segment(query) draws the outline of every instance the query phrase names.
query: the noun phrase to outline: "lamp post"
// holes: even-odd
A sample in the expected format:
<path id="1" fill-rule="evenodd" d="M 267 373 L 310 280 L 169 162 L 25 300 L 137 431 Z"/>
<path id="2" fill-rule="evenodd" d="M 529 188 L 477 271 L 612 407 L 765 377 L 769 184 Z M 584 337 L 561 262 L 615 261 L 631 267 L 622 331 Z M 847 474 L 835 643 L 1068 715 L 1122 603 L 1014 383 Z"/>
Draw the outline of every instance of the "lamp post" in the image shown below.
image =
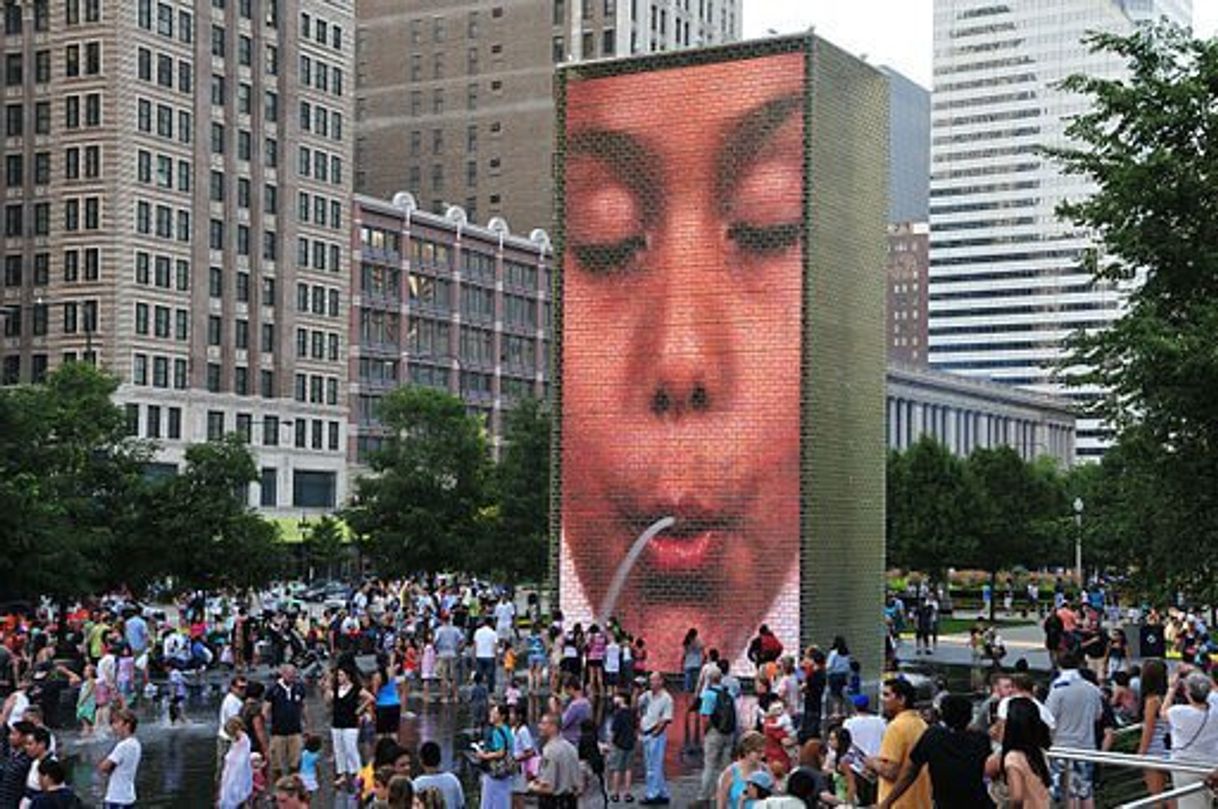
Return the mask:
<path id="1" fill-rule="evenodd" d="M 1075 515 L 1075 524 L 1076 528 L 1075 539 L 1075 568 L 1076 576 L 1080 590 L 1084 585 L 1083 576 L 1082 553 L 1082 521 L 1084 509 L 1084 503 L 1081 497 L 1076 497 L 1073 503 L 1073 508 Z"/>

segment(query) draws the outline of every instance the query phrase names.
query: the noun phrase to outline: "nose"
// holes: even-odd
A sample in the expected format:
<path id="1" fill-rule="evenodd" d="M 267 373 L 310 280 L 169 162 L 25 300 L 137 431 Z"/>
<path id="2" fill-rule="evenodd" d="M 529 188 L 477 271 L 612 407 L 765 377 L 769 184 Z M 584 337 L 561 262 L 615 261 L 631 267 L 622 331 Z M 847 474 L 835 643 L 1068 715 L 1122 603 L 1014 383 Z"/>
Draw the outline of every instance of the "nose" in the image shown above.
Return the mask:
<path id="1" fill-rule="evenodd" d="M 729 391 L 732 358 L 730 327 L 723 317 L 724 290 L 718 286 L 724 276 L 718 270 L 718 252 L 708 229 L 681 227 L 683 235 L 670 239 L 668 248 L 657 251 L 656 275 L 663 280 L 649 291 L 656 296 L 653 321 L 647 326 L 651 331 L 653 352 L 648 366 L 647 407 L 656 418 L 678 419 L 722 408 Z"/>

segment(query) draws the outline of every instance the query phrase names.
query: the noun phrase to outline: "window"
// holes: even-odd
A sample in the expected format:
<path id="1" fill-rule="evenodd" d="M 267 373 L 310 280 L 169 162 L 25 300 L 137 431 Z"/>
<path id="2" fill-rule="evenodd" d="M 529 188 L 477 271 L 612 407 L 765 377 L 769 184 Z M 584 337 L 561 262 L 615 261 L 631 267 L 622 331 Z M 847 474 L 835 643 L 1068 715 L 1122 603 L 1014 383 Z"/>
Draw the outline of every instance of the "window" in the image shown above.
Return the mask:
<path id="1" fill-rule="evenodd" d="M 5 105 L 6 117 L 5 128 L 6 136 L 11 137 L 21 136 L 23 132 L 24 118 L 24 109 L 22 103 Z M 68 123 L 69 128 L 75 128 L 79 122 L 79 98 L 74 96 L 68 96 L 68 102 L 77 101 L 76 114 L 76 123 Z"/>
<path id="2" fill-rule="evenodd" d="M 49 82 L 51 78 L 51 62 L 49 50 L 40 50 L 35 53 L 35 82 L 41 84 Z"/>
<path id="3" fill-rule="evenodd" d="M 86 112 L 85 125 L 91 127 L 95 127 L 101 125 L 101 97 L 99 93 L 90 93 L 85 96 L 86 106 Z"/>
<path id="4" fill-rule="evenodd" d="M 219 364 L 213 363 L 208 363 L 207 368 L 207 374 L 206 387 L 209 392 L 218 393 L 220 390 L 221 369 Z"/>
<path id="5" fill-rule="evenodd" d="M 260 508 L 274 508 L 278 506 L 277 489 L 277 468 L 261 468 L 260 483 Z M 268 417 L 264 420 L 263 443 L 267 446 L 278 446 L 278 419 L 274 417 Z M 273 440 L 269 439 L 267 431 L 270 427 L 271 418 L 275 418 L 275 432 Z"/>
<path id="6" fill-rule="evenodd" d="M 207 333 L 209 346 L 220 346 L 222 337 L 222 321 L 219 316 L 211 315 L 208 319 L 208 329 Z"/>
<path id="7" fill-rule="evenodd" d="M 147 304 L 143 303 L 137 303 L 135 307 L 135 329 L 137 334 L 146 336 L 149 332 L 149 308 Z"/>
<path id="8" fill-rule="evenodd" d="M 173 387 L 176 389 L 185 389 L 187 386 L 187 361 L 184 359 L 174 359 L 174 378 Z"/>
<path id="9" fill-rule="evenodd" d="M 170 310 L 168 307 L 156 306 L 154 314 L 155 318 L 154 323 L 154 333 L 157 338 L 167 339 L 170 335 Z"/>
<path id="10" fill-rule="evenodd" d="M 167 357 L 161 356 L 155 356 L 153 359 L 153 368 L 152 383 L 154 387 L 161 388 L 168 388 L 169 384 L 169 380 L 168 376 L 169 372 L 169 361 Z"/>
<path id="11" fill-rule="evenodd" d="M 50 102 L 35 102 L 35 134 L 44 135 L 50 134 L 51 106 Z"/>
<path id="12" fill-rule="evenodd" d="M 207 411 L 207 441 L 218 441 L 222 439 L 224 434 L 224 429 L 225 417 L 223 411 Z"/>
<path id="13" fill-rule="evenodd" d="M 179 131 L 178 138 L 181 143 L 188 144 L 192 143 L 192 134 L 193 128 L 191 123 L 192 119 L 192 114 L 187 111 L 179 111 L 178 116 L 178 123 Z"/>
<path id="14" fill-rule="evenodd" d="M 213 266 L 209 268 L 209 297 L 218 299 L 222 297 L 223 281 L 222 271 L 220 267 Z"/>
<path id="15" fill-rule="evenodd" d="M 146 426 L 146 436 L 149 438 L 159 438 L 161 435 L 161 407 L 149 404 L 147 411 Z M 162 360 L 165 358 L 157 358 Z"/>
<path id="16" fill-rule="evenodd" d="M 225 129 L 224 125 L 212 122 L 211 127 L 211 152 L 214 154 L 223 154 L 225 146 Z"/>
<path id="17" fill-rule="evenodd" d="M 101 44 L 98 42 L 91 42 L 86 44 L 85 49 L 86 54 L 85 61 L 85 71 L 87 75 L 96 75 L 100 73 L 101 57 Z"/>
<path id="18" fill-rule="evenodd" d="M 336 487 L 336 473 L 328 471 L 317 471 L 298 469 L 293 471 L 293 508 L 331 508 L 335 507 Z M 298 437 L 302 432 L 299 428 L 305 426 L 303 420 L 298 419 L 296 423 L 298 427 Z"/>
<path id="19" fill-rule="evenodd" d="M 65 47 L 65 77 L 76 77 L 80 75 L 80 47 L 77 43 Z"/>
<path id="20" fill-rule="evenodd" d="M 224 28 L 213 24 L 211 34 L 211 51 L 212 55 L 220 58 L 224 58 L 226 54 L 226 32 Z"/>
<path id="21" fill-rule="evenodd" d="M 148 385 L 148 358 L 146 354 L 142 353 L 136 353 L 133 358 L 132 375 L 132 383 L 138 385 Z"/>
<path id="22" fill-rule="evenodd" d="M 177 407 L 169 407 L 167 413 L 166 438 L 173 440 L 179 440 L 181 437 L 181 409 Z"/>
<path id="23" fill-rule="evenodd" d="M 174 60 L 170 56 L 163 54 L 159 54 L 157 58 L 157 84 L 162 87 L 172 89 L 174 85 Z"/>

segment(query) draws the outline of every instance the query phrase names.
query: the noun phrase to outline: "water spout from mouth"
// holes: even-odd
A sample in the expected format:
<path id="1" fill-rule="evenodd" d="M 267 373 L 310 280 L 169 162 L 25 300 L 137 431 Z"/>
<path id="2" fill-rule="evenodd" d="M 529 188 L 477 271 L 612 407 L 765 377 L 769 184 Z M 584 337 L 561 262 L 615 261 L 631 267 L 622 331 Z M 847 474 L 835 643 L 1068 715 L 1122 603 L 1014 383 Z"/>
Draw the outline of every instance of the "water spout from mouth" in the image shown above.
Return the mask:
<path id="1" fill-rule="evenodd" d="M 659 519 L 647 528 L 634 542 L 623 561 L 619 564 L 602 604 L 599 614 L 599 619 L 602 626 L 606 625 L 613 612 L 626 580 L 649 541 L 663 531 L 673 526 L 676 522 L 674 516 L 667 516 Z"/>

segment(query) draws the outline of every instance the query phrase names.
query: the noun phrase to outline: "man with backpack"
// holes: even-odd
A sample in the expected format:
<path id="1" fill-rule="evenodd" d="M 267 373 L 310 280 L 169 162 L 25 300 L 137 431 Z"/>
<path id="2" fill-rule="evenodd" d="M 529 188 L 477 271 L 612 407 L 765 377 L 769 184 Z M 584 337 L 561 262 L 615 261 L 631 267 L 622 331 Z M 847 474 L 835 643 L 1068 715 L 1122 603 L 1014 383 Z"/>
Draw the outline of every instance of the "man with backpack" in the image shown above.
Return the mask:
<path id="1" fill-rule="evenodd" d="M 714 800 L 720 773 L 729 766 L 738 723 L 734 698 L 722 684 L 722 672 L 716 668 L 709 671 L 707 677 L 707 686 L 700 695 L 700 714 L 707 719 L 707 726 L 703 741 L 704 765 L 701 783 L 700 799 L 710 802 Z"/>

